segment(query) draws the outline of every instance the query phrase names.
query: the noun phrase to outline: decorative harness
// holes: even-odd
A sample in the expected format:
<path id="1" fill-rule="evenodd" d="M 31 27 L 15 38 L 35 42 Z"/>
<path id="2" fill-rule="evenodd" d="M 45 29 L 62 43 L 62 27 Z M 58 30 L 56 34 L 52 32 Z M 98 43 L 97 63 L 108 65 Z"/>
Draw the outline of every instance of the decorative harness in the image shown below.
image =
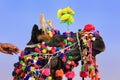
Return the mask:
<path id="1" fill-rule="evenodd" d="M 71 47 L 76 46 L 74 45 L 78 44 L 81 57 L 81 70 L 80 75 L 82 78 L 82 80 L 83 80 L 88 77 L 92 79 L 90 80 L 100 80 L 98 73 L 98 67 L 96 63 L 96 58 L 92 56 L 92 41 L 96 40 L 95 39 L 96 31 L 86 32 L 88 31 L 82 31 L 82 30 L 76 33 L 77 41 L 77 42 L 72 43 L 73 41 L 73 39 L 69 36 L 74 33 L 70 32 L 72 33 L 68 32 L 67 32 L 62 35 L 67 37 L 68 38 L 61 43 L 60 44 L 61 47 L 50 47 L 44 42 L 41 44 L 27 45 L 26 48 L 35 48 L 35 52 L 31 52 L 27 51 L 27 52 L 22 51 L 21 54 L 19 61 L 20 59 L 20 61 L 14 65 L 15 68 L 13 72 L 14 80 L 16 80 L 16 76 L 20 76 L 19 77 L 24 79 L 27 80 L 45 79 L 52 80 L 52 77 L 50 73 L 50 65 L 51 59 L 53 59 L 57 57 L 59 57 L 64 64 L 65 67 L 67 71 L 65 75 L 68 79 L 70 79 L 74 78 L 75 74 L 72 70 L 73 70 L 74 67 L 76 67 L 76 63 L 72 60 L 74 58 L 70 55 L 69 51 L 71 50 Z M 57 71 L 56 69 L 55 76 L 57 77 L 61 77 L 65 74 L 64 73 L 62 69 L 58 69 Z M 43 66 L 41 66 L 41 61 L 45 59 L 45 58 L 49 58 L 47 64 Z M 51 51 L 52 54 L 46 52 L 50 51 Z M 85 47 L 84 49 L 82 46 L 83 44 Z M 49 50 L 47 51 L 46 51 L 46 47 Z M 30 75 L 34 73 L 34 77 L 33 75 Z M 82 41 L 82 45 L 81 43 Z"/>

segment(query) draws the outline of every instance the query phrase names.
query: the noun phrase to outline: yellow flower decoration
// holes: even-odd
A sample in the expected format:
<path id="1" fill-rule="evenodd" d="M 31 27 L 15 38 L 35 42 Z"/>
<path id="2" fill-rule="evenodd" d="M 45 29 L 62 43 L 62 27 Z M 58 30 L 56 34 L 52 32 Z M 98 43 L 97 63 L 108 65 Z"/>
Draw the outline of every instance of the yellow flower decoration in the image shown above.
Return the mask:
<path id="1" fill-rule="evenodd" d="M 72 24 L 74 22 L 74 18 L 72 17 L 70 17 L 69 20 Z"/>
<path id="2" fill-rule="evenodd" d="M 63 13 L 62 9 L 59 9 L 57 15 L 59 19 L 61 17 Z"/>
<path id="3" fill-rule="evenodd" d="M 65 21 L 69 19 L 70 15 L 68 14 L 64 14 L 61 18 L 61 20 Z"/>
<path id="4" fill-rule="evenodd" d="M 57 13 L 58 18 L 61 20 L 61 23 L 67 23 L 68 26 L 74 22 L 74 18 L 73 17 L 75 13 L 70 7 L 66 7 L 68 8 L 59 9 Z"/>
<path id="5" fill-rule="evenodd" d="M 68 14 L 70 14 L 74 15 L 76 13 L 69 7 L 65 8 L 67 9 Z"/>

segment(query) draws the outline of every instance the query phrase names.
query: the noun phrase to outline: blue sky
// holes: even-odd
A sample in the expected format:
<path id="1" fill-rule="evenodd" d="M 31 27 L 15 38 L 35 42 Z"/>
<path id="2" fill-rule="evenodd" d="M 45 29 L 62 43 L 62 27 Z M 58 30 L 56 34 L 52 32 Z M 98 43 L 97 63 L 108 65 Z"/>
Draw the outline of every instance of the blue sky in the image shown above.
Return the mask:
<path id="1" fill-rule="evenodd" d="M 94 24 L 97 30 L 99 30 L 101 35 L 103 38 L 105 42 L 106 46 L 106 50 L 99 55 L 97 57 L 102 80 L 118 80 L 120 75 L 120 68 L 119 70 L 120 64 L 120 57 L 119 59 L 120 53 L 119 54 L 120 46 L 119 48 L 120 42 L 120 32 L 119 34 L 120 26 L 120 4 L 119 6 L 120 1 L 118 0 L 0 0 L 0 42 L 5 42 L 12 43 L 16 45 L 22 50 L 25 48 L 26 44 L 30 39 L 31 34 L 31 30 L 34 24 L 36 24 L 40 25 L 39 22 L 39 14 L 44 13 L 46 17 L 46 19 L 51 19 L 53 22 L 56 28 L 57 28 L 62 32 L 67 31 L 67 29 L 64 24 L 60 24 L 60 22 L 58 18 L 57 17 L 57 10 L 61 8 L 63 8 L 69 6 L 75 11 L 75 22 L 68 28 L 71 30 L 75 32 L 79 29 L 81 28 L 82 29 L 85 24 L 90 23 Z M 12 73 L 13 68 L 13 64 L 18 61 L 18 58 L 19 54 L 13 56 L 0 53 L 0 78 L 3 80 L 12 80 L 11 71 Z M 82 80 L 79 76 L 80 67 L 79 67 L 75 69 L 75 71 L 77 76 L 73 79 L 76 80 Z"/>

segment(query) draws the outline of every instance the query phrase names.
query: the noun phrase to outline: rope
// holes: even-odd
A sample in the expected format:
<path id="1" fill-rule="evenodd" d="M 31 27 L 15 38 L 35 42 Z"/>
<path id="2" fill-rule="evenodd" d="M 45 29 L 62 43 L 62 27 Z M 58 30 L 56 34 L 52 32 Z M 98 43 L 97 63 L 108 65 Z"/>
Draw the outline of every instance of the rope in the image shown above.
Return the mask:
<path id="1" fill-rule="evenodd" d="M 81 51 L 82 53 L 80 41 L 79 39 L 79 35 L 77 31 L 76 35 L 77 36 L 77 40 L 79 48 L 81 59 L 81 63 L 83 66 L 83 61 Z M 84 77 L 82 77 L 82 80 L 84 80 Z"/>

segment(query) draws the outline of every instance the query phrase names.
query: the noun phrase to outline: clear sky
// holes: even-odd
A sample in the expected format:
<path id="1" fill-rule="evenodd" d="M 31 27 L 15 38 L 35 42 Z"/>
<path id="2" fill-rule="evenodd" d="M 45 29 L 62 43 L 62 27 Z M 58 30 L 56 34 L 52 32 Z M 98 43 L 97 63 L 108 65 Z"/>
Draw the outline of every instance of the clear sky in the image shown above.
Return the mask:
<path id="1" fill-rule="evenodd" d="M 31 30 L 34 24 L 36 24 L 40 25 L 39 22 L 39 16 L 42 12 L 46 15 L 46 19 L 51 19 L 53 22 L 56 28 L 57 28 L 62 32 L 67 31 L 66 26 L 62 24 L 61 25 L 59 20 L 57 17 L 57 10 L 61 8 L 63 8 L 69 6 L 75 11 L 75 22 L 71 25 L 69 29 L 75 32 L 86 24 L 91 23 L 95 25 L 96 29 L 100 31 L 100 33 L 104 40 L 106 45 L 106 50 L 97 56 L 100 71 L 102 80 L 119 80 L 120 72 L 120 50 L 120 31 L 119 33 L 120 27 L 120 0 L 0 0 L 0 42 L 5 42 L 12 43 L 17 46 L 22 50 L 25 48 L 26 44 L 30 39 L 31 34 Z M 11 73 L 13 70 L 13 64 L 18 61 L 18 58 L 19 54 L 13 56 L 0 53 L 0 80 L 12 80 L 12 76 Z M 79 76 L 80 67 L 79 67 L 75 69 L 75 71 L 77 76 L 73 79 L 76 80 L 82 80 Z M 66 80 L 65 77 L 64 80 Z"/>

